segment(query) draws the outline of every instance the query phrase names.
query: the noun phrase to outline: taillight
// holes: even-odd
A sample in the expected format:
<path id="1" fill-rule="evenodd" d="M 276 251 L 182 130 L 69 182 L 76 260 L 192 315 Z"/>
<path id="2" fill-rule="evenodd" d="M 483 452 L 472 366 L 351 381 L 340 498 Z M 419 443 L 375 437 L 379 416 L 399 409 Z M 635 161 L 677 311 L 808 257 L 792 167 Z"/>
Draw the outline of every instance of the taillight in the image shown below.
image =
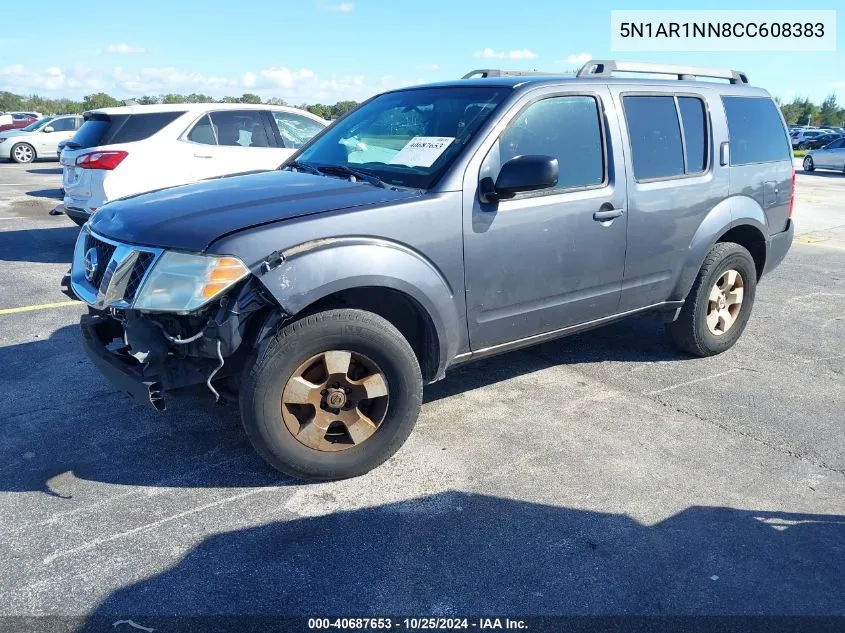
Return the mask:
<path id="1" fill-rule="evenodd" d="M 795 185 L 796 173 L 793 165 L 792 176 L 792 185 L 789 205 L 788 210 L 788 218 L 792 218 L 793 210 L 795 195 Z"/>
<path id="2" fill-rule="evenodd" d="M 128 152 L 124 151 L 104 151 L 102 152 L 92 152 L 79 156 L 76 160 L 76 166 L 85 169 L 92 169 L 113 170 L 128 156 Z"/>

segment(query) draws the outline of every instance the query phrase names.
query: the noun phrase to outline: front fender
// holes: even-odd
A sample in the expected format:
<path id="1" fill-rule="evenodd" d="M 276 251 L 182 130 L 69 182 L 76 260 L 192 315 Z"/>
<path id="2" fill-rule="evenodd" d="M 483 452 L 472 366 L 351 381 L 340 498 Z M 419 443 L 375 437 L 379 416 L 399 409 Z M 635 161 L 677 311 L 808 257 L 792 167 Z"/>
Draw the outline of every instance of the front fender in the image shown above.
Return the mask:
<path id="1" fill-rule="evenodd" d="M 747 196 L 734 196 L 724 200 L 712 208 L 699 226 L 690 243 L 683 265 L 678 272 L 669 300 L 684 300 L 689 292 L 709 250 L 732 228 L 742 225 L 749 225 L 758 230 L 765 239 L 768 234 L 765 212 L 755 200 Z"/>
<path id="2" fill-rule="evenodd" d="M 440 376 L 457 353 L 461 342 L 461 320 L 453 298 L 454 292 L 444 276 L 435 265 L 418 252 L 404 245 L 388 240 L 360 237 L 318 239 L 281 251 L 281 264 L 269 270 L 263 269 L 256 272 L 261 282 L 287 314 L 295 315 L 314 303 L 334 293 L 353 288 L 368 287 L 387 288 L 401 292 L 411 298 L 426 312 L 434 327 L 437 336 L 439 352 L 439 365 L 437 375 Z"/>

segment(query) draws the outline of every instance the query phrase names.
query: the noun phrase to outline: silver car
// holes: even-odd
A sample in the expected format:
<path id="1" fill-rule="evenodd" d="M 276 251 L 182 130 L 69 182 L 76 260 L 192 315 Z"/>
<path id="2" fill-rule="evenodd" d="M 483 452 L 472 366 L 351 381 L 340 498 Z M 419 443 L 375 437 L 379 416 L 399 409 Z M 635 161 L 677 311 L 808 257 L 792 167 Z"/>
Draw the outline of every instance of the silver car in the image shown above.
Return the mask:
<path id="1" fill-rule="evenodd" d="M 81 115 L 56 115 L 42 118 L 26 127 L 16 130 L 11 130 L 0 132 L 0 159 L 8 159 L 18 163 L 29 163 L 37 158 L 44 157 L 54 158 L 57 154 L 57 147 L 60 142 L 71 138 L 80 127 L 83 120 Z"/>
<path id="2" fill-rule="evenodd" d="M 845 137 L 842 137 L 819 149 L 812 150 L 804 157 L 803 167 L 805 171 L 811 172 L 817 169 L 827 169 L 845 172 Z"/>

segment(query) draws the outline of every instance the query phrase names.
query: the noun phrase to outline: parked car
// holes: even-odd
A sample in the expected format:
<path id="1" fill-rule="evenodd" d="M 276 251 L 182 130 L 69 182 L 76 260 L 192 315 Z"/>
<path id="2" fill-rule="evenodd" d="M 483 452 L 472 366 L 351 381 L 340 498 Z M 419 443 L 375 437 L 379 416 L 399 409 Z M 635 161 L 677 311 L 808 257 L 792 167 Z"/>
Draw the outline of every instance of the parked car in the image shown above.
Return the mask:
<path id="1" fill-rule="evenodd" d="M 825 146 L 843 136 L 842 134 L 832 133 L 830 134 L 825 134 L 813 137 L 803 141 L 804 149 L 818 149 Z"/>
<path id="2" fill-rule="evenodd" d="M 0 157 L 19 163 L 28 163 L 38 158 L 51 158 L 55 156 L 59 142 L 73 136 L 82 123 L 82 117 L 78 115 L 59 115 L 44 117 L 21 129 L 0 132 Z"/>
<path id="3" fill-rule="evenodd" d="M 93 216 L 77 237 L 69 290 L 91 307 L 81 322 L 83 343 L 94 365 L 121 391 L 161 410 L 170 391 L 203 383 L 214 395 L 237 392 L 245 431 L 259 454 L 278 470 L 300 478 L 329 479 L 360 475 L 381 463 L 401 447 L 417 420 L 424 386 L 459 364 L 596 327 L 638 313 L 665 319 L 668 336 L 680 349 L 700 357 L 721 353 L 735 345 L 750 318 L 759 279 L 782 262 L 791 244 L 794 172 L 785 123 L 767 91 L 750 86 L 741 71 L 593 60 L 574 77 L 521 76 L 486 70 L 485 77 L 402 89 L 378 95 L 333 124 L 296 153 L 281 170 L 216 179 L 111 202 Z M 616 72 L 667 73 L 673 80 L 616 78 Z M 688 80 L 694 76 L 727 79 L 732 83 Z"/>
<path id="4" fill-rule="evenodd" d="M 297 149 L 326 127 L 326 121 L 306 111 L 282 106 L 235 104 L 170 104 L 142 106 L 138 105 L 102 109 L 85 113 L 85 123 L 66 146 L 61 157 L 63 167 L 64 205 L 67 215 L 80 226 L 98 209 L 111 200 L 144 192 L 239 172 L 275 169 Z"/>
<path id="5" fill-rule="evenodd" d="M 35 122 L 37 118 L 25 113 L 8 113 L 4 115 L 0 115 L 0 132 L 15 129 L 21 129 Z"/>
<path id="6" fill-rule="evenodd" d="M 845 172 L 845 135 L 837 139 L 821 148 L 811 150 L 804 158 L 803 165 L 804 171 L 811 172 L 817 169 L 833 170 Z"/>
<path id="7" fill-rule="evenodd" d="M 65 147 L 71 142 L 72 138 L 71 136 L 71 138 L 61 141 L 57 146 L 57 156 L 60 160 L 61 158 L 61 154 Z"/>
<path id="8" fill-rule="evenodd" d="M 792 147 L 801 150 L 808 149 L 808 141 L 816 137 L 832 133 L 830 130 L 824 129 L 810 129 L 808 130 L 801 130 L 796 134 L 790 135 Z"/>

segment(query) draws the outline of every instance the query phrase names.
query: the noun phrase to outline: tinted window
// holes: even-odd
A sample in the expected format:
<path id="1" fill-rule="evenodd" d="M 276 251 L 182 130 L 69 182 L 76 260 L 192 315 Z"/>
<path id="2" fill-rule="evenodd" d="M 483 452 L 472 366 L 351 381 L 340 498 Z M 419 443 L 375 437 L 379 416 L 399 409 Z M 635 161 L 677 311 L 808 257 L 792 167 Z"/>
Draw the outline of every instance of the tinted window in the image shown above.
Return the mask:
<path id="1" fill-rule="evenodd" d="M 737 165 L 784 160 L 789 160 L 791 151 L 785 135 L 781 118 L 773 101 L 769 98 L 731 97 L 725 96 L 723 100 L 729 128 L 730 148 L 730 165 Z"/>
<path id="2" fill-rule="evenodd" d="M 209 117 L 205 115 L 197 122 L 188 134 L 188 140 L 197 143 L 212 145 L 216 145 L 217 144 L 214 130 Z"/>
<path id="3" fill-rule="evenodd" d="M 706 163 L 709 143 L 705 110 L 703 100 L 692 97 L 678 97 L 678 105 L 681 115 L 684 137 L 684 143 L 687 173 L 695 173 L 705 171 L 707 167 Z"/>
<path id="4" fill-rule="evenodd" d="M 211 120 L 216 132 L 218 144 L 224 146 L 259 147 L 266 147 L 271 145 L 262 117 L 261 111 L 253 110 L 243 111 L 222 111 L 210 113 Z"/>
<path id="5" fill-rule="evenodd" d="M 272 113 L 280 134 L 286 148 L 300 148 L 323 129 L 323 125 L 307 117 L 285 112 L 273 111 Z"/>
<path id="6" fill-rule="evenodd" d="M 845 143 L 845 139 L 838 139 L 826 146 L 826 149 L 835 149 L 842 148 Z"/>
<path id="7" fill-rule="evenodd" d="M 114 115 L 95 114 L 89 115 L 72 139 L 73 146 L 83 148 L 120 143 L 134 142 L 147 139 L 181 116 L 185 112 L 165 112 L 163 113 L 150 113 Z"/>
<path id="8" fill-rule="evenodd" d="M 684 160 L 680 129 L 674 98 L 670 96 L 624 96 L 623 103 L 632 149 L 633 170 L 636 180 L 643 180 L 684 175 Z"/>
<path id="9" fill-rule="evenodd" d="M 147 139 L 181 116 L 185 112 L 160 112 L 158 113 L 143 113 L 126 116 L 122 124 L 113 126 L 106 141 L 109 144 L 133 142 Z"/>
<path id="10" fill-rule="evenodd" d="M 564 96 L 544 99 L 531 105 L 521 112 L 502 135 L 499 141 L 499 165 L 503 164 L 515 156 L 524 155 L 547 155 L 557 158 L 559 166 L 559 181 L 556 189 L 576 188 L 601 184 L 604 180 L 604 157 L 598 105 L 594 98 L 585 96 Z"/>
<path id="11" fill-rule="evenodd" d="M 63 118 L 58 118 L 53 120 L 50 124 L 54 131 L 59 132 L 63 132 L 72 131 L 76 130 L 75 119 L 71 117 L 65 117 Z"/>

